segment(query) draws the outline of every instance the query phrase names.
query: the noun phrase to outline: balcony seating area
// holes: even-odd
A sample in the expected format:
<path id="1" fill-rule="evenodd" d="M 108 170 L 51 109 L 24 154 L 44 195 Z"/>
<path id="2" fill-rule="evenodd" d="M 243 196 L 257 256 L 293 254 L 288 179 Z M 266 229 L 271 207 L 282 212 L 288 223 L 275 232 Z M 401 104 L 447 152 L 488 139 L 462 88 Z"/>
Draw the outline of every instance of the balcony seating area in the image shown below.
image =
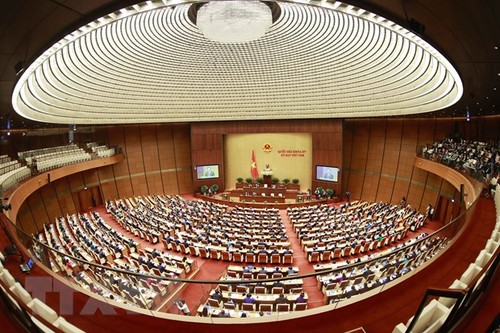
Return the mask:
<path id="1" fill-rule="evenodd" d="M 18 152 L 18 160 L 13 160 L 7 155 L 0 156 L 0 194 L 32 175 L 60 167 L 90 160 L 94 157 L 89 152 L 75 144 L 66 145 Z M 98 147 L 95 143 L 96 147 L 95 157 L 98 158 L 113 156 L 116 152 L 116 148 L 108 148 L 102 145 Z"/>
<path id="2" fill-rule="evenodd" d="M 15 163 L 6 168 L 2 169 L 5 171 L 6 169 L 11 170 L 4 173 L 0 174 L 0 193 L 2 193 L 30 176 L 31 176 L 31 171 L 27 166 L 22 166 L 18 163 Z"/>
<path id="3" fill-rule="evenodd" d="M 88 148 L 92 153 L 101 158 L 114 156 L 116 153 L 116 148 L 109 148 L 108 146 L 104 145 L 100 145 L 96 142 L 86 143 L 87 150 Z"/>
<path id="4" fill-rule="evenodd" d="M 491 143 L 448 138 L 426 145 L 421 152 L 423 157 L 443 164 L 469 174 L 473 177 L 483 182 L 488 181 L 488 176 L 500 170 L 500 160 L 498 152 L 498 147 L 496 143 Z"/>

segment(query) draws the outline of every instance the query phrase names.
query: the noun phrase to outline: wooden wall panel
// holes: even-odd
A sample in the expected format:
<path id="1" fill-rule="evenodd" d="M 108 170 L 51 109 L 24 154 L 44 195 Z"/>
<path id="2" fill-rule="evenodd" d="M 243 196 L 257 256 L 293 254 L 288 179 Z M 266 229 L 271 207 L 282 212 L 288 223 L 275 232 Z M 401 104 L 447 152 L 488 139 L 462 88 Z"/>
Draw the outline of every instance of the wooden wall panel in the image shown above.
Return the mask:
<path id="1" fill-rule="evenodd" d="M 352 169 L 351 162 L 351 158 L 353 151 L 352 147 L 354 132 L 354 121 L 347 122 L 343 122 L 343 135 L 342 139 L 343 153 L 343 168 L 341 169 L 342 183 L 344 186 L 341 193 L 345 193 L 350 182 L 349 175 L 350 177 L 350 170 Z"/>
<path id="2" fill-rule="evenodd" d="M 384 155 L 384 159 L 381 170 L 382 174 L 388 178 L 393 180 L 391 197 L 389 198 L 388 202 L 399 202 L 401 191 L 403 187 L 401 186 L 398 187 L 398 193 L 394 194 L 397 173 L 400 160 L 401 145 L 403 126 L 403 121 L 400 119 L 387 119 L 386 141 Z"/>
<path id="3" fill-rule="evenodd" d="M 69 184 L 66 178 L 62 179 L 59 179 L 54 182 L 54 185 L 58 201 L 62 212 L 66 212 L 70 214 L 77 212 L 76 206 L 73 198 Z"/>
<path id="4" fill-rule="evenodd" d="M 351 193 L 352 198 L 359 198 L 363 197 L 363 192 L 365 177 L 366 163 L 367 165 L 368 148 L 370 133 L 370 120 L 359 120 L 356 124 L 353 135 L 354 139 L 351 157 L 351 170 L 357 174 L 353 179 L 356 183 L 349 184 L 349 190 Z"/>
<path id="5" fill-rule="evenodd" d="M 422 208 L 423 206 L 427 207 L 428 204 L 432 204 L 435 208 L 436 207 L 440 191 L 442 186 L 443 180 L 441 177 L 432 173 L 428 173 L 425 191 L 423 195 L 422 202 Z"/>
<path id="6" fill-rule="evenodd" d="M 98 177 L 102 194 L 103 199 L 118 199 L 118 191 L 116 185 L 113 169 L 110 165 L 106 167 L 98 168 Z"/>
<path id="7" fill-rule="evenodd" d="M 342 161 L 343 147 L 342 142 L 343 138 L 342 127 L 341 129 L 342 123 L 338 122 L 332 122 L 329 127 L 320 127 L 321 131 L 314 129 L 312 131 L 312 164 L 311 169 L 313 174 L 312 177 L 312 190 L 318 187 L 328 188 L 332 188 L 337 195 L 342 195 Z M 339 167 L 341 173 L 338 182 L 334 183 L 315 180 L 315 169 L 316 165 L 326 165 Z"/>
<path id="8" fill-rule="evenodd" d="M 161 175 L 158 171 L 154 173 L 147 173 L 146 176 L 146 180 L 148 184 L 148 194 L 163 194 L 163 185 L 161 177 Z"/>
<path id="9" fill-rule="evenodd" d="M 142 147 L 142 141 L 140 129 L 140 126 L 131 126 L 126 128 L 125 142 L 127 151 L 127 156 L 129 172 L 132 187 L 133 195 L 146 195 L 148 191 L 144 167 L 144 159 Z"/>
<path id="10" fill-rule="evenodd" d="M 382 162 L 384 158 L 386 131 L 386 121 L 375 122 L 371 121 L 370 124 L 370 135 L 367 153 L 365 177 L 362 196 L 367 200 L 374 201 L 376 200 L 379 187 Z"/>
<path id="11" fill-rule="evenodd" d="M 124 198 L 133 196 L 133 193 L 130 176 L 128 154 L 127 147 L 125 143 L 124 135 L 124 131 L 127 132 L 128 127 L 124 129 L 122 126 L 117 126 L 113 127 L 110 127 L 108 133 L 109 143 L 112 145 L 116 145 L 121 148 L 125 156 L 125 160 L 117 165 L 113 165 L 113 173 L 115 178 L 118 197 L 120 198 Z"/>
<path id="12" fill-rule="evenodd" d="M 83 208 L 80 205 L 80 201 L 78 196 L 78 192 L 84 190 L 85 186 L 83 174 L 81 173 L 77 173 L 67 177 L 70 189 L 71 189 L 73 200 L 75 204 L 77 211 L 82 211 Z"/>
<path id="13" fill-rule="evenodd" d="M 41 194 L 38 190 L 34 193 L 28 199 L 28 204 L 32 214 L 35 220 L 35 225 L 32 226 L 26 225 L 22 228 L 29 233 L 37 232 L 43 230 L 43 225 L 45 224 L 54 222 L 53 218 L 48 216 Z"/>
<path id="14" fill-rule="evenodd" d="M 479 130 L 478 139 L 482 141 L 487 141 L 491 140 L 498 141 L 500 140 L 500 130 L 499 132 L 500 124 L 500 115 L 495 117 L 484 117 L 480 118 L 481 122 L 479 126 Z"/>
<path id="15" fill-rule="evenodd" d="M 410 183 L 412 178 L 414 157 L 416 153 L 418 134 L 418 126 L 415 126 L 413 120 L 403 119 L 403 128 L 401 140 L 401 144 L 399 162 L 398 164 L 396 180 L 392 202 L 396 203 L 400 201 L 402 197 L 408 198 Z"/>
<path id="16" fill-rule="evenodd" d="M 177 193 L 193 193 L 194 190 L 193 173 L 192 169 L 193 165 L 191 153 L 191 143 L 190 136 L 191 138 L 190 128 L 188 125 L 180 124 L 173 125 L 173 138 L 176 168 L 176 174 L 178 186 Z"/>
<path id="17" fill-rule="evenodd" d="M 418 123 L 419 133 L 417 145 L 418 149 L 418 153 L 421 153 L 421 149 L 428 144 L 432 144 L 435 140 L 434 136 L 435 130 L 435 119 L 431 118 L 426 118 L 418 120 Z"/>
<path id="18" fill-rule="evenodd" d="M 454 125 L 453 119 L 436 119 L 435 122 L 435 128 L 434 139 L 433 141 L 441 140 L 445 138 L 448 138 L 453 137 L 454 131 L 453 129 Z"/>
<path id="19" fill-rule="evenodd" d="M 48 185 L 41 188 L 40 191 L 41 197 L 45 206 L 45 209 L 49 217 L 58 216 L 64 215 L 61 210 L 55 189 L 54 183 Z"/>
<path id="20" fill-rule="evenodd" d="M 425 171 L 415 167 L 413 171 L 412 177 L 409 190 L 407 197 L 408 202 L 412 204 L 412 206 L 418 208 L 422 207 L 422 203 L 424 192 L 426 185 L 428 173 Z"/>
<path id="21" fill-rule="evenodd" d="M 162 193 L 179 193 L 176 172 L 176 159 L 174 145 L 173 124 L 156 125 L 156 132 L 158 144 L 159 162 L 159 166 L 161 179 Z"/>
<path id="22" fill-rule="evenodd" d="M 99 178 L 98 171 L 94 169 L 93 170 L 89 170 L 85 171 L 81 174 L 83 174 L 84 187 L 92 187 L 99 186 Z"/>
<path id="23" fill-rule="evenodd" d="M 153 172 L 159 172 L 160 168 L 159 154 L 158 147 L 158 142 L 156 134 L 156 126 L 152 125 L 140 125 L 141 146 L 144 163 L 144 168 L 146 175 Z"/>
<path id="24" fill-rule="evenodd" d="M 377 195 L 377 201 L 386 202 L 390 202 L 392 196 L 394 183 L 394 179 L 393 177 L 381 176 L 380 179 Z"/>
<path id="25" fill-rule="evenodd" d="M 26 232 L 31 234 L 32 233 L 39 230 L 42 225 L 38 225 L 31 211 L 28 200 L 24 201 L 20 208 L 19 213 L 17 216 L 17 220 L 16 222 L 19 227 Z"/>

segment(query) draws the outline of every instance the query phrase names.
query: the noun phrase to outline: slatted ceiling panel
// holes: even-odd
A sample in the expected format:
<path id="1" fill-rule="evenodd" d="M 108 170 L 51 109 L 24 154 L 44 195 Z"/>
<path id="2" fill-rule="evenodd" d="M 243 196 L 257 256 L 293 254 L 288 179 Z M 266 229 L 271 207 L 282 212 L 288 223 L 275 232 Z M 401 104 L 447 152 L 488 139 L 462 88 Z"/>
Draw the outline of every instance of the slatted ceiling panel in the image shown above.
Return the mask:
<path id="1" fill-rule="evenodd" d="M 131 123 L 173 121 L 201 121 L 243 119 L 293 119 L 388 115 L 432 111 L 453 103 L 462 93 L 461 83 L 455 71 L 442 56 L 410 32 L 384 20 L 375 21 L 344 13 L 358 13 L 357 9 L 340 4 L 333 11 L 329 3 L 313 6 L 290 2 L 279 3 L 282 12 L 267 34 L 258 40 L 240 44 L 221 44 L 207 40 L 188 18 L 189 4 L 177 4 L 172 8 L 167 0 L 166 5 L 139 6 L 140 12 L 121 17 L 119 13 L 95 22 L 66 38 L 65 47 L 49 52 L 25 72 L 16 88 L 20 95 L 12 99 L 19 112 L 31 119 L 42 119 L 47 122 L 89 123 Z M 369 18 L 374 15 L 364 13 L 362 17 Z M 39 64 L 44 70 L 35 70 Z"/>

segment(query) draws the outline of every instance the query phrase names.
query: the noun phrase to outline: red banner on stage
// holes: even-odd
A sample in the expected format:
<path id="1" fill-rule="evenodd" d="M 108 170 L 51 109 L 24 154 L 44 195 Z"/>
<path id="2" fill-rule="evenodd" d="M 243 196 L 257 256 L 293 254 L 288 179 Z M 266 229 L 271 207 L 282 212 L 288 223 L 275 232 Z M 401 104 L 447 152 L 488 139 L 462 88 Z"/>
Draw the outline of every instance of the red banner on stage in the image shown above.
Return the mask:
<path id="1" fill-rule="evenodd" d="M 251 170 L 251 175 L 254 181 L 258 178 L 259 174 L 257 167 L 257 165 L 255 157 L 254 150 L 252 150 L 252 154 L 251 159 L 252 157 Z"/>

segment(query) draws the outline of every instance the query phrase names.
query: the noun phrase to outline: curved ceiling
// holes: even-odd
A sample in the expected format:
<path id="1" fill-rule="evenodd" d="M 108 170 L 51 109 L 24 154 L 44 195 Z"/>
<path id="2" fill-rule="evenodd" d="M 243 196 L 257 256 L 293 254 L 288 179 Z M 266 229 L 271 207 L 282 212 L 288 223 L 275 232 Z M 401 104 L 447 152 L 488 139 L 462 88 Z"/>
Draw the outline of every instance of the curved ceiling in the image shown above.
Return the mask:
<path id="1" fill-rule="evenodd" d="M 31 67 L 21 74 L 12 99 L 15 107 L 24 117 L 46 123 L 77 124 L 91 124 L 259 119 L 324 118 L 416 114 L 440 110 L 453 110 L 460 113 L 466 107 L 479 116 L 474 97 L 495 101 L 497 72 L 489 81 L 477 81 L 491 74 L 478 69 L 485 66 L 485 58 L 495 54 L 495 26 L 486 33 L 484 28 L 475 26 L 488 50 L 470 50 L 471 36 L 463 33 L 471 24 L 462 25 L 462 35 L 457 36 L 455 20 L 462 22 L 465 18 L 461 10 L 476 3 L 472 0 L 445 9 L 452 1 L 436 3 L 432 1 L 358 1 L 348 1 L 358 7 L 336 2 L 296 1 L 279 2 L 281 12 L 268 33 L 257 41 L 240 44 L 222 44 L 208 40 L 188 18 L 190 3 L 157 1 L 136 5 L 132 2 L 96 0 L 86 2 L 41 0 L 21 2 L 18 6 L 12 4 L 3 15 L 12 15 L 5 27 L 11 28 L 24 15 L 31 19 L 25 31 L 17 31 L 18 38 L 9 47 L 9 62 L 4 55 L 4 76 L 8 76 L 5 63 L 12 64 L 17 59 L 34 59 Z M 416 29 L 451 57 L 464 81 L 465 95 L 457 72 L 443 56 L 412 32 Z M 498 6 L 491 1 L 479 12 L 491 15 L 481 21 L 484 26 L 489 26 Z M 401 23 L 417 17 L 406 29 L 363 10 L 359 7 L 367 8 Z M 68 34 L 68 26 L 90 21 L 75 33 Z M 41 51 L 42 44 L 55 46 L 37 58 L 33 55 Z M 62 30 L 67 36 L 57 43 L 51 42 Z M 499 62 L 490 61 L 489 69 L 495 71 Z M 6 45 L 6 29 L 3 29 L 1 45 Z M 453 38 L 459 39 L 460 43 L 450 44 Z M 5 104 L 4 88 L 1 101 Z M 480 54 L 483 60 L 473 59 Z M 439 12 L 446 15 L 438 19 Z"/>
<path id="2" fill-rule="evenodd" d="M 228 44 L 208 40 L 189 18 L 190 3 L 156 1 L 135 5 L 99 18 L 68 35 L 45 52 L 23 73 L 14 90 L 13 99 L 14 109 L 26 118 L 49 123 L 88 124 L 134 123 L 260 119 L 336 118 L 410 114 L 434 111 L 456 103 L 463 91 L 462 84 L 456 71 L 444 57 L 414 33 L 371 13 L 337 2 L 322 2 L 319 6 L 280 2 L 281 14 L 264 36 L 252 42 Z"/>

